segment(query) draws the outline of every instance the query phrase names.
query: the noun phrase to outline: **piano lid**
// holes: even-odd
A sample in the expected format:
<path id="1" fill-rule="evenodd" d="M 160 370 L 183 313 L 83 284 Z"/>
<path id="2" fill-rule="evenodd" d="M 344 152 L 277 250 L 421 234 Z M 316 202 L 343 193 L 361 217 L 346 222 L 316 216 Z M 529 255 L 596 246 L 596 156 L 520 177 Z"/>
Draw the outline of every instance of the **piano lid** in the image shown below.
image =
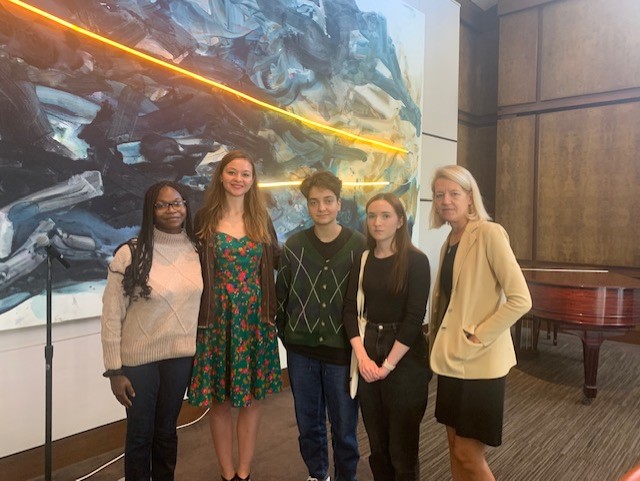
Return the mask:
<path id="1" fill-rule="evenodd" d="M 629 327 L 640 323 L 640 280 L 608 271 L 564 269 L 522 269 L 531 293 L 533 304 L 531 312 L 534 316 L 580 326 L 621 327 Z"/>
<path id="2" fill-rule="evenodd" d="M 601 287 L 616 288 L 640 289 L 640 280 L 624 275 L 611 272 L 607 270 L 585 269 L 522 268 L 522 270 L 527 282 L 560 286 L 565 286 L 591 288 Z"/>

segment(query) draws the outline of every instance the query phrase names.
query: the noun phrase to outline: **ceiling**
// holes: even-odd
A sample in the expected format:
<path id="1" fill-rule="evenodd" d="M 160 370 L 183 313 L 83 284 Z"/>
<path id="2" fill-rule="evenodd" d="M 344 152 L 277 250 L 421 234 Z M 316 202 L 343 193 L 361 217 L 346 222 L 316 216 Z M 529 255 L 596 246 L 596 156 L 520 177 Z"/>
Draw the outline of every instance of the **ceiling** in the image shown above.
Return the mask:
<path id="1" fill-rule="evenodd" d="M 471 0 L 471 1 L 483 10 L 487 10 L 491 8 L 497 4 L 499 0 Z"/>

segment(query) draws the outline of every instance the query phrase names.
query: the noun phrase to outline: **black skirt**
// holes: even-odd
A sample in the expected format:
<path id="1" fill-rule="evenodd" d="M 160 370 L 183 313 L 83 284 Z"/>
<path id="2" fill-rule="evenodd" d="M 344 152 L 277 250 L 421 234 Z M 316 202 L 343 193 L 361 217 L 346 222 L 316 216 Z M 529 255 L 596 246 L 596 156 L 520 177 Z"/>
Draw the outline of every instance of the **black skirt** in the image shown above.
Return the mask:
<path id="1" fill-rule="evenodd" d="M 489 446 L 500 446 L 502 442 L 503 419 L 506 377 L 494 379 L 466 380 L 438 375 L 437 394 L 435 412 L 436 420 L 440 423 L 455 429 L 457 436 L 475 439 Z"/>

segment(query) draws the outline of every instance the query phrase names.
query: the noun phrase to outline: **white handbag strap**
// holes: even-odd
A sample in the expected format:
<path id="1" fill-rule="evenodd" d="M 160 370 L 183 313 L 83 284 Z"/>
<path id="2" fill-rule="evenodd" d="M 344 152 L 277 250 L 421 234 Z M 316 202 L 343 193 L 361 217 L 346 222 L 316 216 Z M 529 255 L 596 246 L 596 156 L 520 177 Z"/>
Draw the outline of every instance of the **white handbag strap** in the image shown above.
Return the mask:
<path id="1" fill-rule="evenodd" d="M 362 287 L 363 279 L 363 275 L 366 262 L 369 252 L 369 250 L 365 250 L 362 254 L 360 268 L 359 272 L 358 287 L 357 295 L 356 299 L 357 305 L 357 314 L 359 318 L 364 318 L 364 311 L 365 301 L 364 292 Z"/>

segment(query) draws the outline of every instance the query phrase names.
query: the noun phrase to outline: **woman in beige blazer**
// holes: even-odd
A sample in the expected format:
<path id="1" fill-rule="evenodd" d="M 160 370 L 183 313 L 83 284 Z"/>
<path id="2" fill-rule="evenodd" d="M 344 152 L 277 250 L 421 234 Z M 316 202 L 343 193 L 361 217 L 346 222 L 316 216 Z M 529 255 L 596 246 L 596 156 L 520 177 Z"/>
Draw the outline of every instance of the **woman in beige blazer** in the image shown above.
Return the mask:
<path id="1" fill-rule="evenodd" d="M 531 308 L 531 299 L 524 277 L 512 251 L 505 230 L 499 225 L 492 222 L 484 207 L 476 181 L 465 168 L 455 165 L 437 169 L 432 183 L 433 201 L 431 216 L 431 227 L 439 227 L 446 223 L 451 226 L 451 231 L 441 251 L 438 274 L 435 282 L 430 323 L 431 367 L 438 376 L 438 383 L 435 415 L 438 421 L 446 426 L 449 447 L 453 481 L 491 481 L 495 479 L 486 461 L 484 454 L 486 445 L 499 446 L 502 441 L 502 426 L 506 374 L 517 363 L 509 328 Z"/>

